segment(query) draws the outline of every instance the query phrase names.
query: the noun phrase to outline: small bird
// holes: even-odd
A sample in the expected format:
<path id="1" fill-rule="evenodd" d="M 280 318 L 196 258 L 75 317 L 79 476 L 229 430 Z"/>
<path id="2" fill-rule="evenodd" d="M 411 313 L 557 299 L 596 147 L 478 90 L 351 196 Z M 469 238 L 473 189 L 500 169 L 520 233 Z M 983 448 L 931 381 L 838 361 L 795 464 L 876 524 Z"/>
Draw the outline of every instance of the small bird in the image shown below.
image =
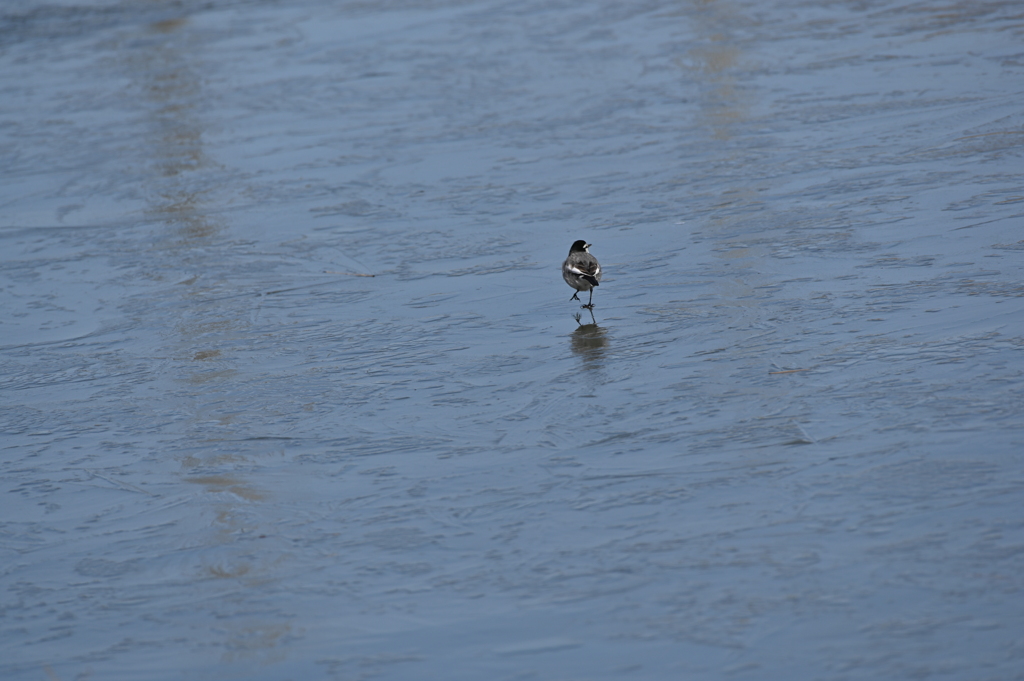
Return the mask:
<path id="1" fill-rule="evenodd" d="M 562 266 L 563 277 L 567 284 L 576 290 L 570 300 L 580 300 L 576 294 L 581 291 L 590 291 L 590 299 L 587 304 L 580 306 L 585 309 L 593 309 L 593 288 L 599 285 L 602 273 L 601 267 L 598 261 L 588 250 L 591 245 L 582 240 L 577 240 L 572 244 L 568 256 Z"/>

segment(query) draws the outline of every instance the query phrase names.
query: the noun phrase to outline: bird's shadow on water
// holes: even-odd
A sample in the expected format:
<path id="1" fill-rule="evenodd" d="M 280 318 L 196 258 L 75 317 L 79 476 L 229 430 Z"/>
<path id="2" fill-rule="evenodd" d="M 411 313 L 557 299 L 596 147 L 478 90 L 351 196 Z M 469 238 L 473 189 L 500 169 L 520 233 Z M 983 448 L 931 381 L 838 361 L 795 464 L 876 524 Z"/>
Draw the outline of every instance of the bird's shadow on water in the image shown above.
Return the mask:
<path id="1" fill-rule="evenodd" d="M 598 369 L 603 367 L 605 354 L 608 344 L 607 331 L 597 324 L 592 311 L 588 310 L 592 323 L 583 323 L 581 313 L 576 313 L 573 317 L 579 326 L 571 334 L 571 348 L 573 353 L 582 359 L 584 369 Z"/>

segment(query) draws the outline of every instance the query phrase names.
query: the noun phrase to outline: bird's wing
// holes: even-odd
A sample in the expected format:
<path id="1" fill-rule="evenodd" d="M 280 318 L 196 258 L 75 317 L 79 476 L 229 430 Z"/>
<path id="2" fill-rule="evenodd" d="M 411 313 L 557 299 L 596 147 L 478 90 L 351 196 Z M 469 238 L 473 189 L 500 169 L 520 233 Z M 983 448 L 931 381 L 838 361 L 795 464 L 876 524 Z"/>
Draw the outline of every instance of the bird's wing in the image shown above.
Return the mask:
<path id="1" fill-rule="evenodd" d="M 583 276 L 597 276 L 601 270 L 600 265 L 595 261 L 590 262 L 578 262 L 570 264 L 568 268 L 571 273 Z"/>

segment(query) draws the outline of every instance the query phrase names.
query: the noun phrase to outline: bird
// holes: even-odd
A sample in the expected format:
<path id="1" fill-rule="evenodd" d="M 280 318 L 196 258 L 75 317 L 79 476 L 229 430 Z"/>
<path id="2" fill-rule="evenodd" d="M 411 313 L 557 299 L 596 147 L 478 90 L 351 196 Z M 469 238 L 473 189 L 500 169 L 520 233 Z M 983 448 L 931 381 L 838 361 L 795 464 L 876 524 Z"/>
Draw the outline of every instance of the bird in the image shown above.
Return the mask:
<path id="1" fill-rule="evenodd" d="M 590 291 L 590 298 L 587 304 L 581 305 L 583 309 L 593 309 L 592 295 L 594 287 L 598 286 L 602 275 L 602 270 L 598 260 L 587 250 L 592 246 L 583 240 L 577 240 L 572 244 L 568 255 L 562 266 L 562 275 L 567 284 L 576 290 L 570 300 L 580 300 L 576 294 L 581 291 Z"/>

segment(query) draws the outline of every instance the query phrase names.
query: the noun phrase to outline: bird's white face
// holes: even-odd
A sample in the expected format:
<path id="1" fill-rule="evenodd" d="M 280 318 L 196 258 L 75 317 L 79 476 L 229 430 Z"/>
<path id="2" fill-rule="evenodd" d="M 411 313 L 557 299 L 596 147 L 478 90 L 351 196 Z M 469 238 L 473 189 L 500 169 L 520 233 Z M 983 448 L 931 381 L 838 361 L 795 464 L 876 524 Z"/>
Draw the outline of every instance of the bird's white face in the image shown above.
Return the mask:
<path id="1" fill-rule="evenodd" d="M 585 244 L 583 248 L 584 251 L 589 253 L 589 248 L 593 245 L 591 244 Z"/>

